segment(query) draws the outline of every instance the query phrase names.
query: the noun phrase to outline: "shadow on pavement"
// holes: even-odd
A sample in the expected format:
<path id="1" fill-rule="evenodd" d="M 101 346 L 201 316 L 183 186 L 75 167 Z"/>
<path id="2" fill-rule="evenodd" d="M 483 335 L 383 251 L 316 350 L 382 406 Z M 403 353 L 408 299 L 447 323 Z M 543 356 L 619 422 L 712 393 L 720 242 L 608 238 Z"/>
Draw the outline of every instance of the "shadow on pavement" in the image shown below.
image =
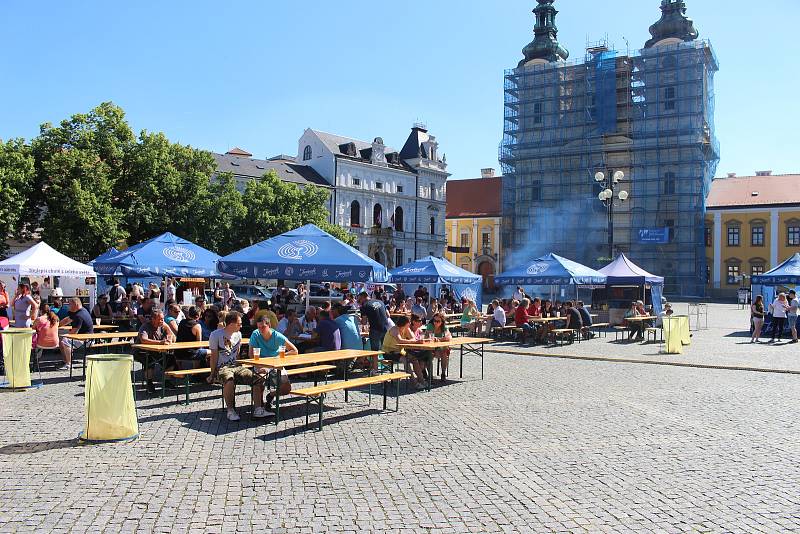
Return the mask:
<path id="1" fill-rule="evenodd" d="M 33 454 L 47 451 L 72 448 L 82 446 L 77 438 L 68 440 L 58 440 L 46 442 L 31 442 L 12 444 L 0 447 L 0 454 L 7 455 Z"/>

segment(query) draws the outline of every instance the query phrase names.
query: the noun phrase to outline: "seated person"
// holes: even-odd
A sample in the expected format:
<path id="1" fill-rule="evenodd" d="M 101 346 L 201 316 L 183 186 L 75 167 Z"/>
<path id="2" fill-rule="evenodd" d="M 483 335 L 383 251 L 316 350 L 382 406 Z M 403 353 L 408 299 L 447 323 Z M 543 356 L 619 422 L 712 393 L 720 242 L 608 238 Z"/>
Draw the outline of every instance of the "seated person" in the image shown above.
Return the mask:
<path id="1" fill-rule="evenodd" d="M 104 294 L 100 296 L 98 303 L 97 303 L 92 310 L 91 315 L 93 319 L 100 319 L 104 321 L 108 322 L 112 319 L 113 315 L 113 311 L 109 302 L 108 295 Z"/>
<path id="2" fill-rule="evenodd" d="M 89 334 L 94 333 L 94 325 L 90 313 L 83 305 L 79 297 L 73 297 L 69 299 L 69 315 L 60 321 L 60 326 L 72 326 L 68 334 Z M 79 348 L 84 346 L 84 341 L 73 340 L 63 337 L 60 343 L 60 348 L 64 364 L 59 370 L 69 370 L 71 366 L 71 358 L 73 348 Z"/>
<path id="3" fill-rule="evenodd" d="M 288 309 L 282 320 L 278 322 L 277 329 L 280 332 L 286 337 L 291 339 L 296 337 L 303 333 L 303 329 L 301 324 L 294 309 Z M 271 318 L 270 320 L 270 326 L 272 323 Z"/>
<path id="4" fill-rule="evenodd" d="M 395 321 L 395 326 L 389 329 L 384 337 L 383 344 L 381 350 L 384 352 L 388 359 L 411 364 L 413 368 L 413 378 L 416 389 L 424 389 L 426 386 L 421 365 L 417 359 L 410 355 L 403 349 L 403 345 L 417 342 L 416 336 L 411 330 L 411 322 L 409 318 L 405 316 L 400 316 Z"/>
<path id="5" fill-rule="evenodd" d="M 69 316 L 69 305 L 62 305 L 62 297 L 55 297 L 53 300 L 52 310 L 58 317 L 60 321 L 64 319 Z"/>
<path id="6" fill-rule="evenodd" d="M 534 327 L 529 323 L 530 317 L 528 313 L 528 309 L 530 305 L 530 301 L 526 298 L 523 299 L 516 308 L 514 315 L 515 326 L 522 329 L 521 339 L 520 342 L 525 343 L 527 337 L 534 334 Z"/>
<path id="7" fill-rule="evenodd" d="M 35 349 L 53 349 L 59 347 L 59 339 L 58 335 L 59 321 L 58 317 L 50 308 L 48 304 L 43 304 L 40 310 L 40 315 L 34 323 L 33 327 L 37 332 Z"/>
<path id="8" fill-rule="evenodd" d="M 285 353 L 287 356 L 299 354 L 296 346 L 289 341 L 283 334 L 271 328 L 268 315 L 262 315 L 256 323 L 256 329 L 252 334 L 250 338 L 249 351 L 249 358 L 254 359 L 253 349 L 256 348 L 260 349 L 260 358 L 273 358 L 279 356 L 279 350 L 281 346 L 285 347 Z M 279 370 L 275 369 L 270 370 L 269 378 L 271 383 L 275 383 L 279 390 L 281 396 L 291 393 L 291 384 L 289 380 L 288 373 L 284 367 Z M 275 393 L 269 391 L 266 398 L 266 409 L 270 410 Z M 278 383 L 278 370 L 280 373 L 280 383 Z"/>
<path id="9" fill-rule="evenodd" d="M 310 306 L 307 310 L 305 314 L 300 321 L 303 333 L 312 333 L 316 330 L 317 324 L 317 308 L 314 306 Z"/>
<path id="10" fill-rule="evenodd" d="M 580 313 L 574 306 L 573 301 L 567 301 L 564 305 L 566 312 L 565 316 L 566 318 L 566 324 L 565 328 L 569 329 L 576 330 L 579 334 L 583 327 L 583 323 L 582 318 Z"/>
<path id="11" fill-rule="evenodd" d="M 317 335 L 320 348 L 323 351 L 331 351 L 340 350 L 342 345 L 341 340 L 341 335 L 338 324 L 332 320 L 330 312 L 326 310 L 322 310 L 319 314 L 319 320 L 315 331 Z"/>
<path id="12" fill-rule="evenodd" d="M 629 318 L 641 317 L 646 314 L 640 313 L 637 302 L 633 302 L 630 308 L 625 315 L 626 323 L 629 332 L 628 339 L 633 339 L 635 334 L 636 340 L 642 340 L 644 337 L 644 331 L 646 327 L 645 322 L 640 320 L 636 321 L 628 321 Z"/>
<path id="13" fill-rule="evenodd" d="M 436 340 L 445 341 L 449 341 L 453 338 L 446 324 L 444 314 L 436 313 L 427 327 L 428 332 Z M 440 359 L 441 367 L 441 382 L 446 381 L 450 352 L 449 347 L 435 349 L 433 356 Z"/>
<path id="14" fill-rule="evenodd" d="M 173 335 L 177 335 L 180 323 L 183 321 L 178 319 L 182 315 L 182 311 L 177 304 L 170 304 L 168 307 L 168 311 L 164 319 L 166 326 L 172 331 Z"/>
<path id="15" fill-rule="evenodd" d="M 199 311 L 195 306 L 188 308 L 187 317 L 177 325 L 176 340 L 178 343 L 187 342 L 197 342 L 203 340 L 203 333 L 202 328 L 199 322 Z M 197 349 L 184 349 L 176 353 L 176 359 L 199 360 L 199 367 L 203 367 L 207 366 L 207 359 L 210 353 L 209 349 L 203 348 Z"/>
<path id="16" fill-rule="evenodd" d="M 659 315 L 657 322 L 656 321 L 657 326 L 663 327 L 663 319 L 666 317 L 671 317 L 674 313 L 671 304 L 666 303 L 662 311 Z"/>
<path id="17" fill-rule="evenodd" d="M 165 325 L 163 311 L 159 309 L 154 309 L 150 314 L 150 318 L 140 329 L 138 335 L 138 343 L 149 345 L 168 345 L 174 342 L 175 337 L 170 328 Z M 153 381 L 155 361 L 142 351 L 137 351 L 134 356 L 134 359 L 143 365 L 147 389 L 148 393 L 155 393 L 155 387 Z M 164 359 L 162 367 L 162 371 L 169 371 L 174 369 L 175 365 L 175 356 L 171 353 L 164 353 Z M 170 387 L 174 387 L 173 383 L 169 382 Z"/>
<path id="18" fill-rule="evenodd" d="M 541 299 L 537 297 L 533 299 L 528 309 L 528 315 L 532 317 L 541 317 Z"/>
<path id="19" fill-rule="evenodd" d="M 577 309 L 581 316 L 583 327 L 585 331 L 585 336 L 588 338 L 594 338 L 595 334 L 588 330 L 593 324 L 592 318 L 583 301 L 577 301 Z"/>
<path id="20" fill-rule="evenodd" d="M 501 306 L 499 302 L 496 298 L 493 302 L 493 309 L 492 316 L 491 327 L 505 327 L 507 322 L 506 312 L 503 306 Z"/>
<path id="21" fill-rule="evenodd" d="M 200 323 L 202 335 L 202 340 L 206 341 L 209 340 L 211 333 L 217 329 L 219 325 L 219 316 L 218 312 L 214 306 L 206 308 L 201 317 Z"/>
<path id="22" fill-rule="evenodd" d="M 264 418 L 270 416 L 263 406 L 263 387 L 264 379 L 262 375 L 238 363 L 242 339 L 240 331 L 241 327 L 241 317 L 238 312 L 231 311 L 225 314 L 225 326 L 212 332 L 209 341 L 211 375 L 206 379 L 210 383 L 217 383 L 223 386 L 223 396 L 227 411 L 227 420 L 232 421 L 239 421 L 240 417 L 235 408 L 235 384 L 244 384 L 252 386 L 252 395 L 254 408 L 252 418 Z"/>

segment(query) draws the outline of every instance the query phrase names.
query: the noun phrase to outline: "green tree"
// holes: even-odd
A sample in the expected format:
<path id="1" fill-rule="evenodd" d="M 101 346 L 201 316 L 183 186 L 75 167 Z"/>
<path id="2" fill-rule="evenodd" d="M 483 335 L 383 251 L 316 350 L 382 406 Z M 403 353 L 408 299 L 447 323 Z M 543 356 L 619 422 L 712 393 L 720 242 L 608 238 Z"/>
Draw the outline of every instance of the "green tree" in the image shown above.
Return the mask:
<path id="1" fill-rule="evenodd" d="M 226 255 L 237 250 L 240 239 L 238 235 L 242 233 L 241 222 L 247 217 L 247 210 L 244 204 L 243 196 L 236 188 L 236 183 L 231 173 L 222 173 L 205 188 L 205 193 L 198 201 L 195 213 L 195 224 L 190 227 L 185 237 L 198 244 L 221 255 Z"/>
<path id="2" fill-rule="evenodd" d="M 42 238 L 57 250 L 76 258 L 91 259 L 127 237 L 121 210 L 114 207 L 113 180 L 110 167 L 90 151 L 80 150 L 66 150 L 52 156 L 43 163 L 43 170 L 48 176 L 45 205 L 46 213 L 43 219 Z"/>
<path id="3" fill-rule="evenodd" d="M 241 224 L 242 230 L 239 235 L 238 248 L 242 248 L 288 231 L 306 224 L 316 224 L 336 237 L 350 244 L 355 244 L 355 237 L 344 229 L 327 223 L 328 213 L 326 208 L 328 192 L 316 186 L 301 188 L 295 184 L 282 182 L 274 171 L 268 171 L 261 180 L 252 180 L 247 183 L 244 194 L 244 203 L 247 213 Z"/>
<path id="4" fill-rule="evenodd" d="M 7 252 L 6 237 L 22 237 L 28 198 L 32 190 L 32 183 L 35 176 L 34 160 L 29 147 L 20 139 L 11 139 L 4 143 L 0 141 L 0 228 L 4 229 L 4 234 L 0 236 L 0 255 Z"/>

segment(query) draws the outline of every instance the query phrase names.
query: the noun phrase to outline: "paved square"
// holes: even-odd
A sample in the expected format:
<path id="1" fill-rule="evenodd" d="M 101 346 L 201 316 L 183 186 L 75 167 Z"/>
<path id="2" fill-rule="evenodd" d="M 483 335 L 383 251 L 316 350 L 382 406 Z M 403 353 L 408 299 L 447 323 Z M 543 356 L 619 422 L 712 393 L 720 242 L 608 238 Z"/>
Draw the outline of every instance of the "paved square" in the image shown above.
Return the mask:
<path id="1" fill-rule="evenodd" d="M 82 429 L 83 387 L 59 373 L 45 372 L 47 386 L 34 392 L 0 395 L 0 531 L 5 532 L 456 532 L 780 532 L 800 529 L 800 375 L 547 358 L 488 353 L 486 379 L 480 382 L 478 361 L 468 360 L 465 381 L 402 396 L 399 414 L 378 412 L 379 400 L 356 392 L 346 406 L 340 393 L 330 396 L 324 432 L 303 431 L 304 415 L 299 405 L 289 410 L 277 433 L 274 425 L 226 421 L 216 395 L 186 407 L 175 405 L 174 398 L 142 400 L 139 404 L 141 438 L 129 444 L 76 446 L 74 439 Z M 794 346 L 785 346 L 786 359 L 800 357 Z M 250 404 L 241 387 L 238 404 Z M 609 346 L 603 341 L 594 347 L 607 353 Z"/>

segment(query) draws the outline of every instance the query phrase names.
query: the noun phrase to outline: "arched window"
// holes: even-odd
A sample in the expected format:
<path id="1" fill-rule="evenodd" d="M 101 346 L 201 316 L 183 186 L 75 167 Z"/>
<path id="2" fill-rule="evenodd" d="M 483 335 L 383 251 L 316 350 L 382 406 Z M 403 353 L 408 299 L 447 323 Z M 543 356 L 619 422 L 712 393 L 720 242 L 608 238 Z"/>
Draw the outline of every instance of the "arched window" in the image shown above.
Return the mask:
<path id="1" fill-rule="evenodd" d="M 373 227 L 382 227 L 382 206 L 379 204 L 375 204 L 373 211 Z"/>
<path id="2" fill-rule="evenodd" d="M 361 225 L 360 220 L 360 206 L 359 201 L 355 200 L 351 203 L 350 214 L 350 223 L 351 227 L 358 227 Z"/>
<path id="3" fill-rule="evenodd" d="M 395 211 L 394 218 L 394 227 L 396 231 L 400 232 L 404 231 L 403 211 L 402 207 L 398 206 Z"/>
<path id="4" fill-rule="evenodd" d="M 303 155 L 303 161 L 307 161 L 312 159 L 312 149 L 310 145 L 308 145 L 304 148 Z"/>
<path id="5" fill-rule="evenodd" d="M 430 220 L 430 233 L 431 235 L 435 235 L 436 231 L 436 222 L 435 217 L 431 217 Z"/>

